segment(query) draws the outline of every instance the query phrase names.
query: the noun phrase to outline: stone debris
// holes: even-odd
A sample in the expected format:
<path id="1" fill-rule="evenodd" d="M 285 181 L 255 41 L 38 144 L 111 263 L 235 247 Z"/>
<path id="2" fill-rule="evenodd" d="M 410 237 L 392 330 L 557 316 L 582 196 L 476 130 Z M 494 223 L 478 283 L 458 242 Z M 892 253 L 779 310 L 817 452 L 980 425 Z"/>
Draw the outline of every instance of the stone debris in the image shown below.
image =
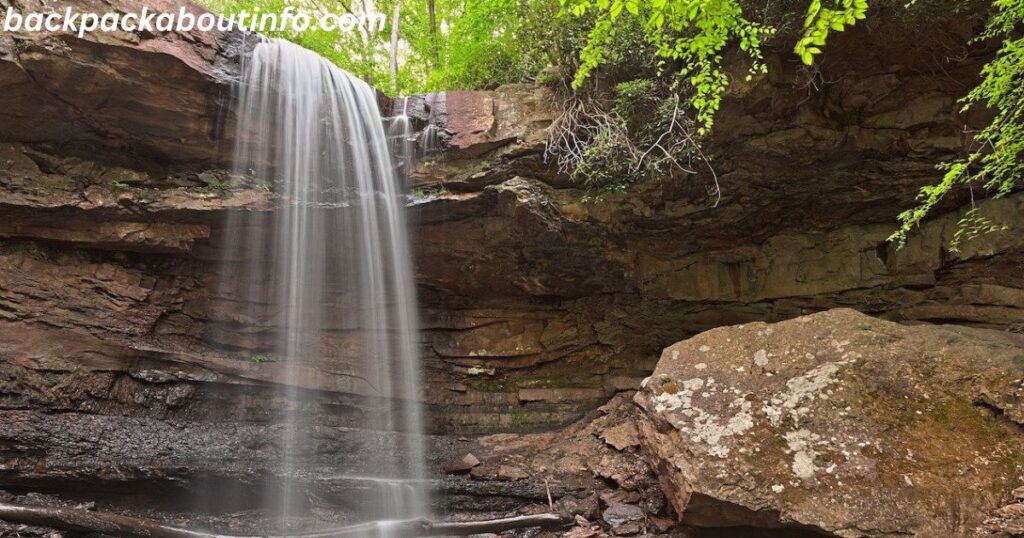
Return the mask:
<path id="1" fill-rule="evenodd" d="M 647 517 L 642 509 L 635 505 L 619 503 L 613 503 L 606 508 L 602 514 L 602 519 L 610 528 L 613 534 L 621 536 L 639 534 Z"/>
<path id="2" fill-rule="evenodd" d="M 446 466 L 445 471 L 448 473 L 453 474 L 466 473 L 481 463 L 472 453 L 466 453 L 462 457 Z"/>
<path id="3" fill-rule="evenodd" d="M 603 440 L 617 450 L 621 451 L 631 447 L 639 446 L 638 432 L 636 425 L 630 422 L 628 422 L 603 430 L 600 435 Z"/>
<path id="4" fill-rule="evenodd" d="M 498 467 L 497 475 L 498 479 L 512 481 L 522 480 L 530 477 L 531 475 L 527 471 L 520 467 L 508 465 L 502 465 Z"/>

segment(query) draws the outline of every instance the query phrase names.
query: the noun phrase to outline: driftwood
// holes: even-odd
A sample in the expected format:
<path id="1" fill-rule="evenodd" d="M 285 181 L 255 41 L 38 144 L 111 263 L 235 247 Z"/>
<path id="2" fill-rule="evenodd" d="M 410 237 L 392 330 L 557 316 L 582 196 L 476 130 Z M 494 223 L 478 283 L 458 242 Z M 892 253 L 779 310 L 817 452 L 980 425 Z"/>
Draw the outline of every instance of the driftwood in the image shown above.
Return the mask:
<path id="1" fill-rule="evenodd" d="M 544 514 L 479 521 L 451 522 L 437 522 L 426 520 L 409 520 L 359 524 L 330 530 L 292 534 L 282 537 L 259 535 L 246 537 L 202 532 L 167 526 L 152 520 L 78 509 L 30 506 L 0 503 L 0 519 L 9 522 L 69 531 L 100 533 L 120 538 L 349 538 L 375 536 L 386 536 L 390 538 L 413 538 L 433 536 L 465 536 L 474 534 L 493 533 L 530 527 L 555 528 L 565 525 L 567 521 L 557 514 Z"/>

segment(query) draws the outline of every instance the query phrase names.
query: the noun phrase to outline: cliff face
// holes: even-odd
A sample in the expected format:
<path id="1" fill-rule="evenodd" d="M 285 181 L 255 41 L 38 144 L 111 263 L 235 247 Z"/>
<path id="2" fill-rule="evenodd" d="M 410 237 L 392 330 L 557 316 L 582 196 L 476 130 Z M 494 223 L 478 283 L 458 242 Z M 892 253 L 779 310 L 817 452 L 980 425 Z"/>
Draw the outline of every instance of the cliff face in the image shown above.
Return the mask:
<path id="1" fill-rule="evenodd" d="M 709 328 L 753 321 L 777 321 L 835 307 L 848 307 L 890 320 L 948 322 L 1016 332 L 1024 326 L 1023 238 L 1016 232 L 1024 204 L 1019 194 L 981 206 L 1012 231 L 981 237 L 953 253 L 946 248 L 959 216 L 954 212 L 932 219 L 901 251 L 884 242 L 919 187 L 936 179 L 935 165 L 966 148 L 963 127 L 977 119 L 958 116 L 956 102 L 989 53 L 964 46 L 974 29 L 962 19 L 911 37 L 883 22 L 836 37 L 819 72 L 805 73 L 785 50 L 770 56 L 770 75 L 735 88 L 725 104 L 709 147 L 722 198 L 715 206 L 714 178 L 697 162 L 697 174 L 648 182 L 593 202 L 543 159 L 546 130 L 559 113 L 556 95 L 541 86 L 512 86 L 489 92 L 447 92 L 393 104 L 439 132 L 443 150 L 418 167 L 410 207 L 424 325 L 425 385 L 435 432 L 491 431 L 562 424 L 641 384 L 665 346 Z M 217 473 L 239 453 L 266 454 L 262 423 L 285 403 L 270 389 L 281 366 L 257 360 L 233 338 L 244 320 L 229 287 L 233 266 L 246 260 L 220 260 L 225 213 L 239 210 L 255 221 L 273 208 L 272 194 L 256 188 L 232 188 L 225 166 L 232 144 L 231 88 L 246 41 L 241 34 L 72 36 L 31 34 L 0 36 L 0 86 L 4 92 L 0 137 L 0 453 L 24 488 L 101 476 L 116 483 L 156 475 L 179 477 L 194 471 L 198 447 L 213 428 L 252 429 L 241 449 L 229 435 L 203 459 Z M 362 405 L 338 372 L 348 359 L 338 350 L 315 375 L 322 424 L 342 427 Z M 97 444 L 113 417 L 131 417 L 137 447 L 180 436 L 183 441 L 134 456 Z M 338 457 L 338 439 L 327 433 L 316 449 L 328 461 Z M 75 455 L 53 448 L 52 432 L 77 440 Z M 251 458 L 237 472 L 255 481 L 264 460 Z M 96 10 L 118 9 L 119 3 L 97 3 Z M 111 461 L 119 462 L 117 474 L 103 469 Z"/>
<path id="2" fill-rule="evenodd" d="M 945 29 L 910 38 L 894 21 L 837 38 L 818 73 L 805 73 L 785 50 L 769 57 L 769 76 L 734 89 L 719 115 L 710 149 L 715 176 L 700 161 L 692 164 L 697 174 L 637 184 L 626 194 L 605 194 L 595 201 L 544 162 L 543 148 L 547 127 L 558 118 L 558 98 L 547 89 L 530 86 L 508 87 L 492 92 L 447 92 L 395 102 L 394 112 L 405 109 L 438 132 L 446 151 L 428 158 L 414 178 L 423 191 L 440 193 L 415 204 L 425 304 L 458 321 L 433 327 L 431 349 L 449 363 L 494 373 L 457 378 L 467 393 L 446 394 L 447 400 L 519 404 L 528 421 L 542 421 L 539 410 L 606 398 L 615 391 L 635 387 L 664 345 L 717 326 L 757 321 L 775 321 L 830 308 L 849 307 L 891 320 L 946 322 L 1019 331 L 1022 318 L 1021 242 L 1014 233 L 993 234 L 967 243 L 956 253 L 947 248 L 960 214 L 939 214 L 899 251 L 885 241 L 896 227 L 895 215 L 913 205 L 917 189 L 936 180 L 935 164 L 954 157 L 966 147 L 965 127 L 981 119 L 956 113 L 963 82 L 973 80 L 987 52 L 963 47 L 971 30 L 967 21 L 949 22 Z M 1022 197 L 983 203 L 983 211 L 1002 223 L 1019 222 Z M 716 207 L 715 178 L 723 196 Z"/>

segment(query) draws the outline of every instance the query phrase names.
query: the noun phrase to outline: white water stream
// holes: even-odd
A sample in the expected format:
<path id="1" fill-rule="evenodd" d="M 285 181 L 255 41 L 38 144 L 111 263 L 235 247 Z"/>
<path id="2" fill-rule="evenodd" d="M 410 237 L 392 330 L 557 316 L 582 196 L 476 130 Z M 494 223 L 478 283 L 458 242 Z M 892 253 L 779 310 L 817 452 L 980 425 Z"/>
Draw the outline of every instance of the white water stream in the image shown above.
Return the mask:
<path id="1" fill-rule="evenodd" d="M 276 328 L 272 337 L 264 339 L 265 352 L 260 356 L 279 365 L 282 401 L 292 402 L 279 412 L 283 476 L 309 474 L 311 435 L 316 428 L 301 402 L 312 397 L 308 389 L 322 387 L 321 371 L 347 374 L 352 392 L 385 403 L 361 412 L 359 427 L 371 431 L 399 431 L 404 435 L 380 435 L 352 459 L 372 463 L 361 469 L 334 469 L 368 476 L 363 481 L 377 490 L 377 508 L 358 515 L 360 521 L 406 520 L 426 515 L 422 413 L 418 399 L 421 374 L 418 353 L 418 321 L 403 196 L 403 180 L 396 171 L 374 89 L 306 49 L 284 41 L 272 40 L 259 43 L 246 61 L 239 93 L 239 117 L 234 162 L 237 172 L 256 178 L 273 191 L 277 206 L 271 217 L 255 218 L 241 214 L 231 217 L 228 259 L 250 259 L 231 284 L 253 311 L 244 315 Z M 304 505 L 299 480 L 290 480 L 271 496 L 278 507 L 269 507 L 285 523 L 300 516 L 295 507 Z"/>

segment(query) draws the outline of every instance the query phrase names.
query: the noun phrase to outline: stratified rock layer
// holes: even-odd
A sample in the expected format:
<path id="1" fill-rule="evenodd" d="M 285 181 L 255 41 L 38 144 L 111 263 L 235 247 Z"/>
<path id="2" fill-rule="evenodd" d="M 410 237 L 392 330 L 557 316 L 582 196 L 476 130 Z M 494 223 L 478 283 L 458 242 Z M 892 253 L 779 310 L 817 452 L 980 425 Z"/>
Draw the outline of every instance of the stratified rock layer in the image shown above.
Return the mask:
<path id="1" fill-rule="evenodd" d="M 647 418 L 640 421 L 640 442 L 670 501 L 686 522 L 697 525 L 801 525 L 846 537 L 907 535 L 937 537 L 969 536 L 1022 480 L 1024 404 L 1024 338 L 993 331 L 929 325 L 902 326 L 842 308 L 775 324 L 754 323 L 712 330 L 665 349 L 655 371 L 636 398 Z"/>
<path id="2" fill-rule="evenodd" d="M 425 391 L 436 427 L 480 431 L 563 424 L 636 384 L 651 371 L 663 346 L 716 326 L 753 321 L 775 321 L 833 307 L 850 307 L 889 319 L 952 321 L 991 328 L 1018 329 L 1024 321 L 1024 281 L 1016 267 L 1023 259 L 1020 233 L 993 234 L 964 245 L 958 253 L 946 249 L 960 215 L 950 212 L 928 223 L 903 251 L 894 250 L 884 241 L 920 186 L 936 179 L 935 165 L 967 147 L 961 127 L 977 119 L 958 115 L 955 102 L 990 52 L 965 46 L 977 20 L 965 14 L 928 38 L 954 51 L 940 66 L 910 43 L 895 18 L 881 12 L 874 28 L 859 27 L 832 42 L 819 68 L 829 83 L 816 92 L 788 50 L 769 51 L 770 75 L 730 90 L 709 147 L 723 196 L 716 207 L 708 172 L 644 182 L 626 192 L 590 199 L 544 157 L 544 142 L 560 113 L 557 93 L 537 85 L 513 85 L 493 91 L 437 93 L 394 102 L 420 126 L 431 125 L 438 144 L 416 169 L 410 209 L 424 325 Z M 101 410 L 140 415 L 219 415 L 224 406 L 199 397 L 212 387 L 272 382 L 280 365 L 254 361 L 264 350 L 239 348 L 239 323 L 271 339 L 278 328 L 246 319 L 229 285 L 243 259 L 220 262 L 226 212 L 243 211 L 254 226 L 274 204 L 265 186 L 232 178 L 221 170 L 233 146 L 231 86 L 246 41 L 240 33 L 75 36 L 43 33 L 5 35 L 0 42 L 0 84 L 9 90 L 0 131 L 0 255 L 3 268 L 0 310 L 12 345 L 2 359 L 34 382 L 12 385 L 6 399 L 21 402 L 62 381 L 73 368 L 103 389 L 40 400 L 54 410 Z M 337 352 L 318 364 L 315 389 L 330 393 L 352 391 L 343 327 L 336 327 Z M 24 358 L 27 338 L 78 344 L 75 356 Z M 981 205 L 984 213 L 1012 227 L 1021 219 L 1019 196 Z M 195 396 L 153 401 L 146 395 L 165 391 L 133 373 L 139 365 Z M 140 9 L 141 2 L 82 2 L 75 6 L 92 11 Z M 268 410 L 253 409 L 237 415 L 266 417 Z"/>

